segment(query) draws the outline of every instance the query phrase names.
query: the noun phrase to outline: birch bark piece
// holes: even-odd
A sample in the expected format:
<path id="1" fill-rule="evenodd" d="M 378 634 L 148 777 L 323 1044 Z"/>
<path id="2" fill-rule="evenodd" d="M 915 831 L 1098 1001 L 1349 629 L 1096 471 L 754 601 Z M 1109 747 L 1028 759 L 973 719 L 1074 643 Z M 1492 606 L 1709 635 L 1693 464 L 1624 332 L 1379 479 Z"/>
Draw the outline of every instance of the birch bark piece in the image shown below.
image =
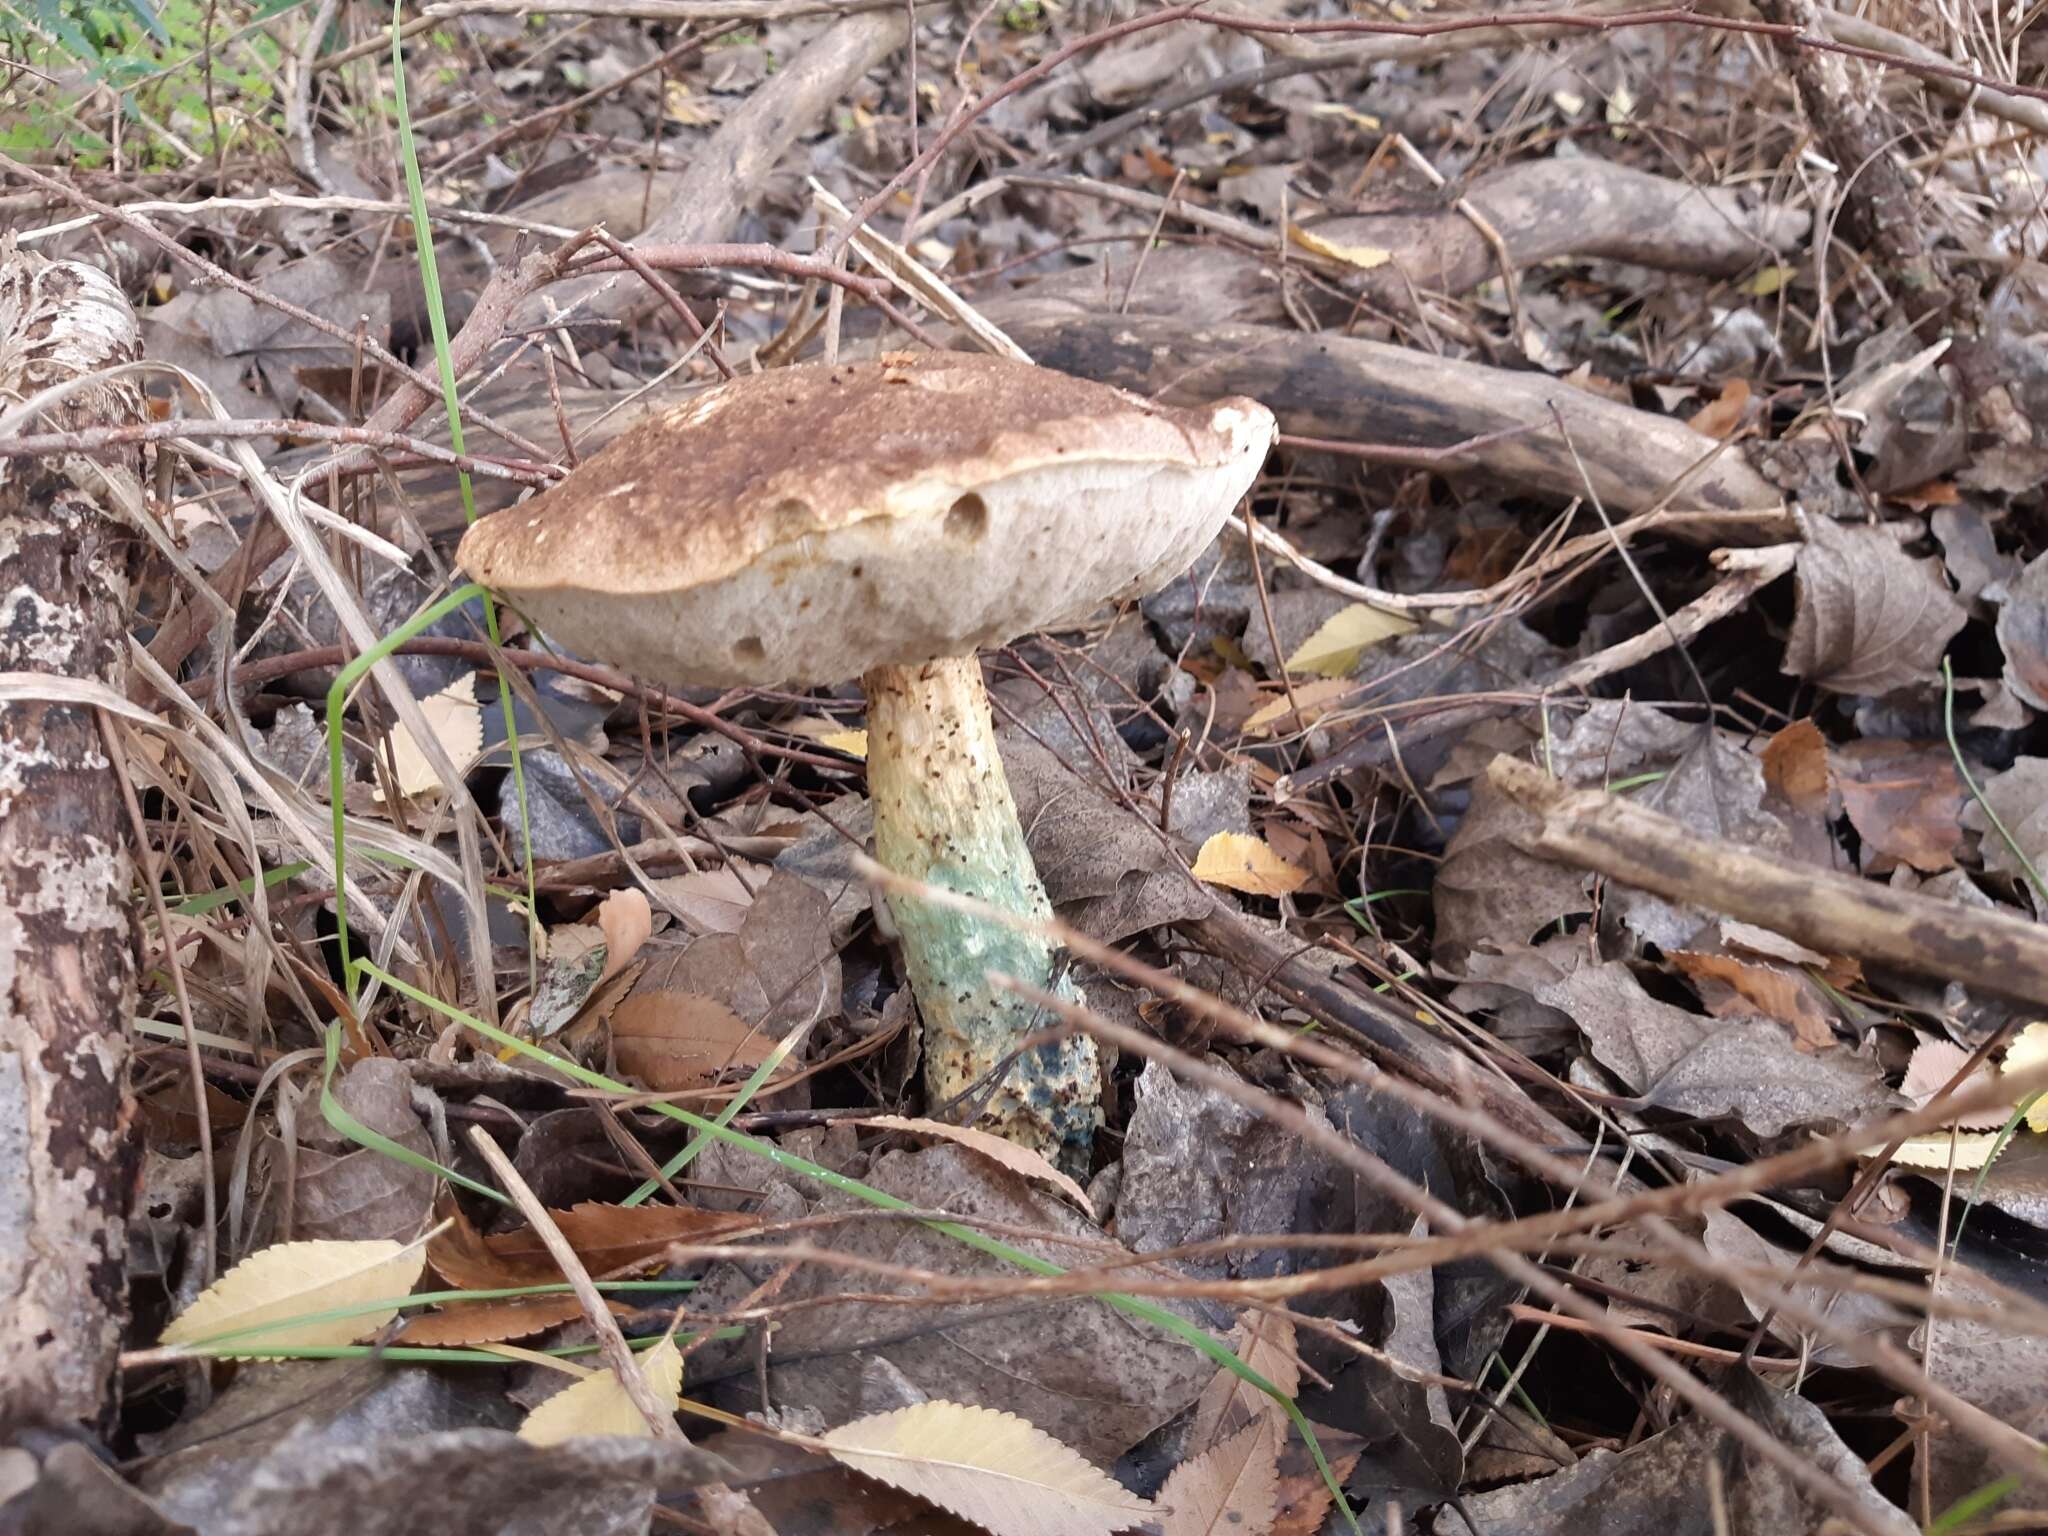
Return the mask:
<path id="1" fill-rule="evenodd" d="M 125 1227 L 135 1166 L 126 1025 L 135 1008 L 131 851 L 121 793 L 93 710 L 31 701 L 0 706 L 0 1439 L 28 1425 L 105 1424 L 116 1397 L 115 1366 L 126 1316 Z M 0 461 L 0 671 L 90 678 L 124 691 L 132 536 L 119 522 L 118 505 L 140 501 L 135 479 L 121 466 L 71 458 Z M 118 288 L 96 268 L 19 252 L 0 242 L 0 416 L 46 390 L 141 354 L 135 317 Z M 130 381 L 97 382 L 36 415 L 42 431 L 140 419 L 141 397 Z"/>

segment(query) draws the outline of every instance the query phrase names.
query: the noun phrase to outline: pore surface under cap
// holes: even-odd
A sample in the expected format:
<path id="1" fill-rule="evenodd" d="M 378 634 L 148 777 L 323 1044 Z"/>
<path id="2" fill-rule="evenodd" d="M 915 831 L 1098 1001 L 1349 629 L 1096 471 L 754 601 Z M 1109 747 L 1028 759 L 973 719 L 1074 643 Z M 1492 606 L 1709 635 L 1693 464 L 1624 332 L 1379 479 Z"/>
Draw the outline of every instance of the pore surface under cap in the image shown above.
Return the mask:
<path id="1" fill-rule="evenodd" d="M 457 555 L 468 573 L 503 593 L 556 639 L 581 653 L 675 685 L 840 681 L 879 664 L 925 662 L 1082 619 L 1106 601 L 1153 590 L 1192 563 L 1257 474 L 1275 431 L 1269 412 L 1241 398 L 1198 410 L 1161 407 L 1119 390 L 1008 360 L 943 352 L 900 361 L 783 369 L 725 383 L 636 426 L 555 488 L 475 526 Z"/>

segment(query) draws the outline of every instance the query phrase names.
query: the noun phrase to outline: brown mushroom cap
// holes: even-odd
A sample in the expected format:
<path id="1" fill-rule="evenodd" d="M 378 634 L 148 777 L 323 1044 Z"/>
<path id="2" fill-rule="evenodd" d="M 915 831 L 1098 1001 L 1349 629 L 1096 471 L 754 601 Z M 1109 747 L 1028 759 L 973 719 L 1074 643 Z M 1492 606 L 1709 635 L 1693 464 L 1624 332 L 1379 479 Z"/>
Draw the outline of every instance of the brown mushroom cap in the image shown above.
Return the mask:
<path id="1" fill-rule="evenodd" d="M 882 664 L 916 664 L 1081 621 L 1107 601 L 1151 592 L 1193 563 L 1260 470 L 1276 429 L 1269 411 L 1244 398 L 1195 409 L 1165 408 L 1111 387 L 991 356 L 941 353 L 851 365 L 793 367 L 729 381 L 637 425 L 558 485 L 471 528 L 457 552 L 460 564 L 576 652 L 676 686 L 838 682 Z"/>

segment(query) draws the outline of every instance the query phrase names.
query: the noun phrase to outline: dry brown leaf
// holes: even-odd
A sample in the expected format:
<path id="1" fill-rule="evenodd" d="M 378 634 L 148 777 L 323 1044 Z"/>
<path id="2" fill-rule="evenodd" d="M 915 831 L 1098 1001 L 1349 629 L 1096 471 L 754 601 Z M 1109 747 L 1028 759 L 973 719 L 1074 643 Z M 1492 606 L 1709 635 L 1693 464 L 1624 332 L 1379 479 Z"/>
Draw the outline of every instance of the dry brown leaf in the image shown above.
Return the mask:
<path id="1" fill-rule="evenodd" d="M 1266 1417 L 1174 1469 L 1159 1492 L 1158 1501 L 1164 1511 L 1160 1524 L 1162 1536 L 1264 1536 L 1274 1521 L 1278 1496 L 1279 1456 L 1283 1435 L 1277 1416 Z"/>
<path id="2" fill-rule="evenodd" d="M 1783 668 L 1835 693 L 1877 695 L 1935 679 L 1942 652 L 1967 620 L 1967 611 L 1946 585 L 1939 559 L 1909 557 L 1883 526 L 1840 524 L 1818 514 L 1805 520 L 1807 539 L 1795 566 L 1797 602 Z"/>
<path id="3" fill-rule="evenodd" d="M 1232 1371 L 1225 1369 L 1217 1371 L 1197 1401 L 1186 1445 L 1195 1452 L 1204 1452 L 1243 1428 L 1278 1413 L 1275 1401 Z M 1284 1309 L 1247 1311 L 1233 1329 L 1236 1357 L 1292 1398 L 1301 1383 L 1295 1325 Z"/>
<path id="4" fill-rule="evenodd" d="M 749 1025 L 723 1003 L 699 994 L 661 990 L 636 992 L 614 1007 L 610 1028 L 615 1059 L 621 1071 L 654 1091 L 667 1092 L 708 1086 L 728 1075 L 744 1075 L 766 1059 L 776 1040 Z"/>
<path id="5" fill-rule="evenodd" d="M 1756 1011 L 1789 1026 L 1800 1049 L 1812 1051 L 1823 1050 L 1837 1045 L 1832 1020 L 1819 989 L 1804 974 L 1790 968 L 1724 954 L 1678 951 L 1669 956 L 1678 969 L 1696 982 L 1717 983 L 1728 991 L 1718 995 L 1710 988 L 1702 988 L 1701 1000 L 1716 1017 Z"/>
<path id="6" fill-rule="evenodd" d="M 679 913 L 685 926 L 693 933 L 738 933 L 759 889 L 771 873 L 763 865 L 736 859 L 721 868 L 695 871 L 654 881 L 653 885 L 663 905 Z"/>
<path id="7" fill-rule="evenodd" d="M 1278 1497 L 1279 1511 L 1269 1536 L 1317 1536 L 1323 1529 L 1333 1502 L 1331 1492 L 1305 1443 L 1298 1437 L 1289 1437 L 1281 1453 Z M 1325 1425 L 1315 1425 L 1316 1433 L 1338 1486 L 1347 1486 L 1362 1454 L 1359 1438 Z"/>
<path id="8" fill-rule="evenodd" d="M 2018 880 L 2026 878 L 2025 863 L 2030 861 L 2037 871 L 2048 871 L 2048 758 L 2023 756 L 2015 759 L 2009 768 L 1982 781 L 1983 804 L 1972 801 L 1962 810 L 1962 825 L 1979 834 L 1979 853 L 1985 870 Z M 1991 822 L 1993 814 L 2013 839 L 2010 845 Z"/>
<path id="9" fill-rule="evenodd" d="M 1866 871 L 1886 873 L 1894 860 L 1929 874 L 1953 867 L 1963 834 L 1961 812 L 1967 798 L 1947 744 L 1871 739 L 1849 743 L 1832 754 L 1836 780 L 1845 810 L 1867 848 L 1885 857 L 1864 859 Z"/>
<path id="10" fill-rule="evenodd" d="M 1107 1536 L 1156 1516 L 1155 1506 L 1132 1495 L 1080 1455 L 1024 1420 L 998 1410 L 942 1401 L 932 1401 L 859 1419 L 822 1437 L 834 1458 L 872 1478 L 916 1495 L 977 1524 L 995 1536 Z"/>
<path id="11" fill-rule="evenodd" d="M 1308 880 L 1307 872 L 1286 862 L 1259 838 L 1245 834 L 1224 832 L 1215 834 L 1205 841 L 1191 869 L 1198 880 L 1255 895 L 1280 896 L 1298 891 Z"/>
<path id="12" fill-rule="evenodd" d="M 549 1215 L 590 1273 L 601 1276 L 660 1260 L 671 1243 L 708 1242 L 749 1222 L 749 1217 L 686 1207 L 648 1205 L 629 1207 L 588 1202 Z M 430 1242 L 428 1253 L 434 1268 L 453 1288 L 479 1290 L 558 1282 L 562 1275 L 539 1237 L 529 1229 L 487 1236 L 479 1233 L 450 1202 L 441 1209 L 451 1222 Z"/>
<path id="13" fill-rule="evenodd" d="M 614 976 L 633 960 L 652 932 L 652 912 L 647 897 L 637 889 L 624 888 L 613 892 L 600 903 L 596 913 L 596 922 L 604 937 L 607 952 L 599 983 Z"/>
<path id="14" fill-rule="evenodd" d="M 1028 1179 L 1052 1185 L 1084 1212 L 1094 1215 L 1085 1191 L 1076 1181 L 1050 1164 L 1040 1153 L 985 1131 L 919 1118 L 883 1114 L 863 1122 L 869 1128 L 895 1130 L 938 1137 L 964 1145 Z"/>
<path id="15" fill-rule="evenodd" d="M 1926 512 L 1938 506 L 1955 506 L 1961 504 L 1961 490 L 1953 480 L 1934 479 L 1912 487 L 1890 493 L 1890 499 L 1895 500 L 1918 512 Z"/>
<path id="16" fill-rule="evenodd" d="M 1986 1166 L 1998 1150 L 2004 1125 L 2011 1115 L 2010 1109 L 2005 1114 L 1969 1119 L 1968 1125 L 1988 1124 L 1996 1128 L 1972 1134 L 1941 1132 L 1910 1139 L 1892 1153 L 1892 1163 L 1931 1170 L 1972 1171 Z M 1902 1094 L 1917 1103 L 1925 1103 L 1967 1059 L 1967 1053 L 1945 1041 L 1929 1041 L 1918 1048 L 1909 1064 Z M 2048 1022 L 2028 1024 L 2006 1047 L 2000 1075 L 2029 1071 L 2048 1061 Z M 2036 1097 L 2028 1108 L 2024 1126 L 2034 1133 L 2048 1133 L 2048 1093 Z M 1960 1092 L 1978 1084 L 1978 1075 L 1973 1075 Z M 1873 1146 L 1871 1155 L 1883 1150 L 1881 1146 Z"/>
<path id="17" fill-rule="evenodd" d="M 612 1370 L 594 1371 L 540 1404 L 524 1419 L 518 1432 L 521 1439 L 535 1445 L 551 1445 L 580 1436 L 607 1435 L 652 1438 L 655 1432 Z M 673 1408 L 679 1402 L 683 1370 L 681 1353 L 671 1336 L 639 1356 L 636 1363 L 657 1400 Z"/>
<path id="18" fill-rule="evenodd" d="M 583 1316 L 581 1304 L 573 1294 L 445 1305 L 435 1312 L 412 1316 L 397 1341 L 409 1347 L 462 1347 L 524 1338 Z M 631 1311 L 623 1303 L 611 1302 L 613 1312 L 623 1314 Z"/>
<path id="19" fill-rule="evenodd" d="M 1737 377 L 1726 381 L 1718 398 L 1704 406 L 1688 420 L 1687 425 L 1694 430 L 1719 439 L 1730 438 L 1742 425 L 1752 397 L 1751 386 L 1747 380 Z"/>
<path id="20" fill-rule="evenodd" d="M 211 1285 L 166 1327 L 160 1339 L 164 1345 L 191 1344 L 224 1333 L 278 1324 L 235 1339 L 228 1346 L 235 1358 L 264 1358 L 264 1349 L 342 1346 L 370 1338 L 397 1316 L 401 1302 L 417 1281 L 427 1261 L 424 1247 L 387 1240 L 311 1241 L 277 1244 L 252 1254 Z M 391 1305 L 355 1315 L 314 1322 L 290 1322 L 285 1320 L 387 1300 Z"/>
<path id="21" fill-rule="evenodd" d="M 1798 720 L 1774 734 L 1761 752 L 1766 787 L 1773 795 L 1801 814 L 1818 818 L 1827 815 L 1830 789 L 1830 766 L 1825 738 L 1811 719 Z"/>

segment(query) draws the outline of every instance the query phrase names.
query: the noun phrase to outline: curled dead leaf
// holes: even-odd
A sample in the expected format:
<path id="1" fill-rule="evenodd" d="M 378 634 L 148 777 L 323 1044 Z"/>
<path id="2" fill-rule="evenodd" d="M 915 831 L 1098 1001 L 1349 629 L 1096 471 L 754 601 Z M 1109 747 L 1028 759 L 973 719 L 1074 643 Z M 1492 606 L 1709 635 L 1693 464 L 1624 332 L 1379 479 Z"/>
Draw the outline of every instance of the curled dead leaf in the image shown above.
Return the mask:
<path id="1" fill-rule="evenodd" d="M 922 1118 L 880 1114 L 864 1122 L 870 1128 L 895 1130 L 947 1139 L 975 1151 L 1026 1178 L 1053 1186 L 1085 1213 L 1094 1214 L 1086 1192 L 1073 1178 L 1054 1167 L 1038 1152 L 987 1132 Z"/>

